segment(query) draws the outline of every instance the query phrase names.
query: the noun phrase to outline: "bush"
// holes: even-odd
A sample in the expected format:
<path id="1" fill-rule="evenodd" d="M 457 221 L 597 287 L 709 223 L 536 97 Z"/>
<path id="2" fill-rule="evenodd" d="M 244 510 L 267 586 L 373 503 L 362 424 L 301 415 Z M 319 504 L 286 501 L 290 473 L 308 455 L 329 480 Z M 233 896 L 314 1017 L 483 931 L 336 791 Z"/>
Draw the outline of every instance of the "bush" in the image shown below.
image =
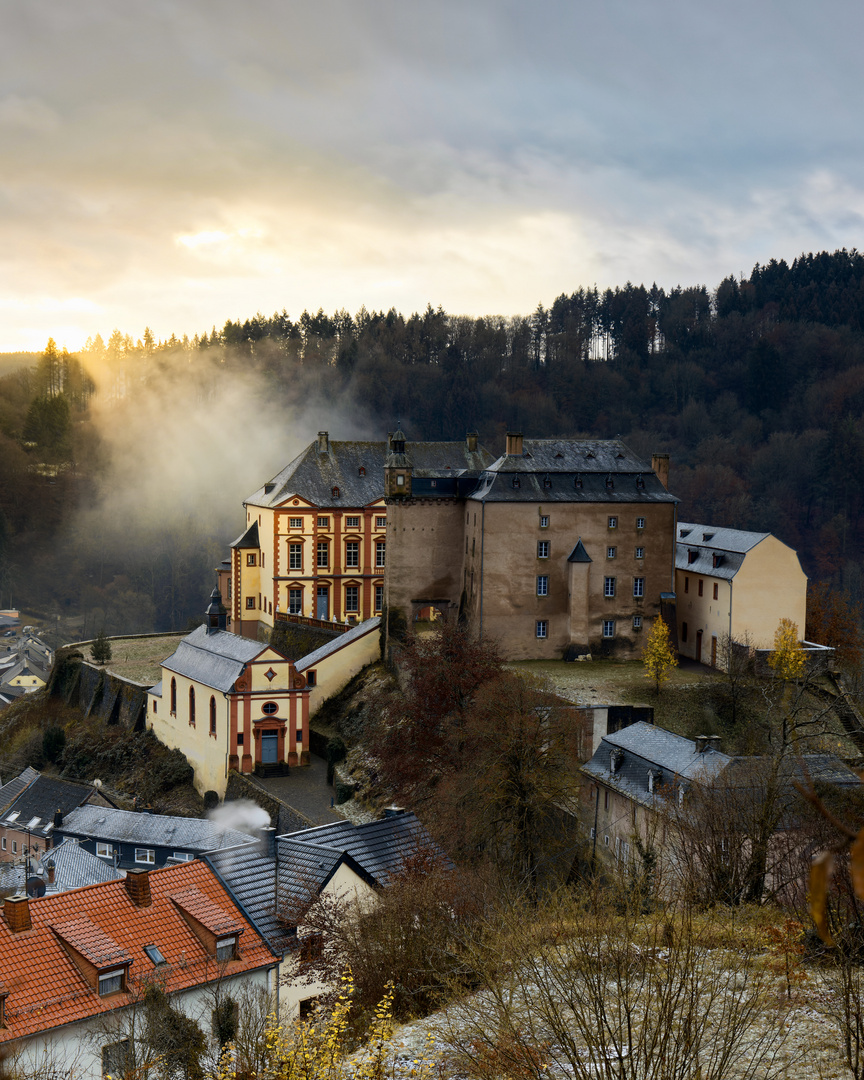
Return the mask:
<path id="1" fill-rule="evenodd" d="M 219 806 L 220 800 L 218 793 L 213 790 L 207 790 L 204 794 L 203 798 L 205 810 L 209 812 Z"/>
<path id="2" fill-rule="evenodd" d="M 53 763 L 57 761 L 64 749 L 66 744 L 66 735 L 63 729 L 55 726 L 51 726 L 46 729 L 43 735 L 42 742 L 42 754 L 45 761 Z"/>

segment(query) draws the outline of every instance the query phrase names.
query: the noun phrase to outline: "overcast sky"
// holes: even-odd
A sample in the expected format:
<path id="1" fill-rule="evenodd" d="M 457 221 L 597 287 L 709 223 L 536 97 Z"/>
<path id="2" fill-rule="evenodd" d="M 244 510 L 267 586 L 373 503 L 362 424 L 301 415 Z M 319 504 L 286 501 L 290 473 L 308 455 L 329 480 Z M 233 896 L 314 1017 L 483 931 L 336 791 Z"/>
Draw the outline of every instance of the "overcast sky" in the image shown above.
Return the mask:
<path id="1" fill-rule="evenodd" d="M 93 333 L 193 333 L 262 311 L 348 308 L 420 310 L 429 302 L 454 313 L 526 313 L 581 285 L 708 284 L 773 257 L 791 259 L 803 251 L 863 246 L 864 150 L 861 135 L 863 5 L 851 0 L 710 0 L 534 0 L 299 0 L 0 0 L 0 318 L 0 349 L 42 349 L 49 334 L 73 350 Z"/>

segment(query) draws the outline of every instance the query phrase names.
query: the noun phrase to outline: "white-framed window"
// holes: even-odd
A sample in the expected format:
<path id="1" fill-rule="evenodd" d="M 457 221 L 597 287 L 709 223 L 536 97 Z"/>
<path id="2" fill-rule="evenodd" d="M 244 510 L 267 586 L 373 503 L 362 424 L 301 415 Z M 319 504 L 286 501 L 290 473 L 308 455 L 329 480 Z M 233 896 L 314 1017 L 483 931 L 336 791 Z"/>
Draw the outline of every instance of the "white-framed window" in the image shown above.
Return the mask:
<path id="1" fill-rule="evenodd" d="M 635 547 L 635 559 L 644 559 L 644 547 Z"/>
<path id="2" fill-rule="evenodd" d="M 549 525 L 549 515 L 540 515 L 540 528 L 547 528 Z"/>
<path id="3" fill-rule="evenodd" d="M 246 609 L 255 609 L 255 600 L 254 596 L 246 596 Z"/>
<path id="4" fill-rule="evenodd" d="M 0 847 L 3 851 L 7 850 L 7 839 L 8 838 L 4 837 L 0 841 Z"/>
<path id="5" fill-rule="evenodd" d="M 646 519 L 643 517 L 636 517 L 636 529 L 644 529 L 645 527 Z"/>
<path id="6" fill-rule="evenodd" d="M 375 548 L 376 560 L 375 562 L 376 568 L 381 568 L 385 566 L 386 550 L 386 541 L 376 541 Z"/>
<path id="7" fill-rule="evenodd" d="M 17 854 L 18 850 L 18 842 L 14 840 L 13 839 L 12 845 L 12 849 L 13 853 Z"/>
<path id="8" fill-rule="evenodd" d="M 596 831 L 594 827 L 590 827 L 590 840 L 594 840 L 596 835 Z"/>
<path id="9" fill-rule="evenodd" d="M 303 524 L 303 519 L 298 517 L 290 517 L 289 520 L 289 528 L 302 528 Z"/>
<path id="10" fill-rule="evenodd" d="M 329 516 L 318 516 L 317 522 L 318 528 L 329 529 Z"/>
<path id="11" fill-rule="evenodd" d="M 289 544 L 289 569 L 294 570 L 302 570 L 302 555 L 303 545 L 298 543 Z"/>
<path id="12" fill-rule="evenodd" d="M 298 588 L 293 590 L 293 588 L 289 590 L 289 602 L 288 609 L 290 614 L 302 614 L 302 590 Z"/>
<path id="13" fill-rule="evenodd" d="M 607 559 L 612 559 L 616 558 L 617 549 L 613 546 L 609 546 L 607 549 Z"/>
<path id="14" fill-rule="evenodd" d="M 253 553 L 248 553 L 246 559 L 246 565 L 254 567 L 256 564 L 256 555 Z"/>
<path id="15" fill-rule="evenodd" d="M 603 639 L 609 639 L 614 637 L 615 629 L 615 624 L 614 620 L 603 620 Z"/>
<path id="16" fill-rule="evenodd" d="M 113 851 L 111 843 L 97 842 L 96 845 L 96 855 L 103 858 L 113 858 Z"/>
<path id="17" fill-rule="evenodd" d="M 173 860 L 180 862 L 190 862 L 194 860 L 193 854 L 186 852 L 178 852 L 176 851 L 172 853 Z"/>
<path id="18" fill-rule="evenodd" d="M 345 566 L 349 568 L 355 568 L 359 567 L 359 541 L 346 541 L 346 551 Z"/>
<path id="19" fill-rule="evenodd" d="M 382 529 L 386 528 L 387 521 L 386 516 L 376 516 L 375 521 L 375 527 L 378 529 Z"/>
<path id="20" fill-rule="evenodd" d="M 359 586 L 347 586 L 345 594 L 345 609 L 347 613 L 355 613 L 359 611 Z"/>
<path id="21" fill-rule="evenodd" d="M 236 956 L 237 935 L 223 938 L 217 940 L 216 953 L 216 959 L 221 962 L 233 960 Z"/>
<path id="22" fill-rule="evenodd" d="M 642 615 L 634 615 L 633 618 L 633 630 L 637 631 L 642 629 Z"/>
<path id="23" fill-rule="evenodd" d="M 615 596 L 615 586 L 616 578 L 607 575 L 604 579 L 604 597 L 611 598 Z"/>
<path id="24" fill-rule="evenodd" d="M 608 528 L 611 529 L 617 528 L 617 516 L 608 516 Z"/>
<path id="25" fill-rule="evenodd" d="M 538 620 L 536 623 L 536 637 L 539 639 L 546 639 L 548 632 L 548 620 Z"/>
<path id="26" fill-rule="evenodd" d="M 360 525 L 360 520 L 359 516 L 352 516 L 348 515 L 350 516 L 346 516 L 345 523 L 345 527 L 350 529 L 351 528 L 357 529 Z"/>
<path id="27" fill-rule="evenodd" d="M 105 996 L 116 993 L 121 992 L 124 987 L 125 968 L 123 967 L 107 971 L 100 972 L 98 976 L 98 992 L 99 996 Z"/>
<path id="28" fill-rule="evenodd" d="M 327 568 L 329 564 L 329 543 L 326 541 L 318 541 L 316 549 L 317 568 Z"/>
<path id="29" fill-rule="evenodd" d="M 549 541 L 538 541 L 537 550 L 537 558 L 549 558 Z"/>
<path id="30" fill-rule="evenodd" d="M 135 848 L 135 862 L 138 863 L 151 865 L 155 864 L 155 849 L 139 848 Z"/>
<path id="31" fill-rule="evenodd" d="M 634 577 L 633 582 L 633 596 L 636 598 L 642 598 L 644 595 L 644 577 Z"/>
<path id="32" fill-rule="evenodd" d="M 548 575 L 538 575 L 536 581 L 536 591 L 538 596 L 548 596 Z"/>
<path id="33" fill-rule="evenodd" d="M 374 595 L 374 609 L 377 613 L 383 610 L 384 591 L 384 585 L 376 585 Z"/>

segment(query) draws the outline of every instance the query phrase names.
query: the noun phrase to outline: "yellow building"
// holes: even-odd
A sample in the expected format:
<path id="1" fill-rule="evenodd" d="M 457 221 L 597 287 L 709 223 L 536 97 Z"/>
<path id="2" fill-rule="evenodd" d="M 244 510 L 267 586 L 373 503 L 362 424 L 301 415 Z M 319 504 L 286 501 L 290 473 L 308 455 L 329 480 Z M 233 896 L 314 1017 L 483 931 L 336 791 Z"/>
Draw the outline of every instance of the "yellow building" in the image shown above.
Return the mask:
<path id="1" fill-rule="evenodd" d="M 800 638 L 805 632 L 807 580 L 795 551 L 769 533 L 751 532 L 690 523 L 678 523 L 677 532 L 675 575 L 676 579 L 678 648 L 681 655 L 715 667 L 723 665 L 723 642 L 749 643 L 752 649 L 773 648 L 774 635 L 781 618 L 788 618 L 797 625 Z"/>
<path id="2" fill-rule="evenodd" d="M 387 519 L 382 468 L 388 448 L 385 442 L 331 441 L 327 432 L 320 432 L 317 439 L 277 475 L 245 500 L 245 530 L 231 546 L 231 560 L 219 573 L 219 588 L 230 612 L 228 626 L 236 635 L 266 639 L 276 620 L 290 615 L 319 621 L 360 622 L 382 612 L 384 600 L 384 575 L 387 547 Z M 467 443 L 412 443 L 412 451 L 422 467 L 436 467 L 453 475 L 491 463 L 491 456 L 477 447 L 475 435 L 472 450 Z"/>

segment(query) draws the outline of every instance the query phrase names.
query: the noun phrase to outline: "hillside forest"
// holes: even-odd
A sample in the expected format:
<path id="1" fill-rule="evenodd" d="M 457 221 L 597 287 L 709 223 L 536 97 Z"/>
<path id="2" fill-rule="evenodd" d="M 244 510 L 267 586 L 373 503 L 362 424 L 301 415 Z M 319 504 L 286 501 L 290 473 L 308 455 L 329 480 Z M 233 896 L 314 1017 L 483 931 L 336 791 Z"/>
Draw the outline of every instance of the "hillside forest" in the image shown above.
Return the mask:
<path id="1" fill-rule="evenodd" d="M 466 317 L 431 308 L 408 316 L 392 310 L 256 316 L 189 337 L 157 341 L 148 329 L 138 340 L 116 329 L 107 342 L 97 335 L 74 355 L 50 340 L 42 354 L 0 357 L 0 603 L 61 623 L 65 636 L 181 629 L 201 612 L 216 566 L 243 525 L 242 500 L 294 456 L 323 427 L 337 438 L 382 439 L 400 421 L 409 439 L 455 439 L 474 429 L 493 452 L 501 453 L 506 429 L 520 429 L 528 437 L 620 437 L 643 456 L 657 450 L 671 455 L 670 487 L 681 500 L 679 518 L 771 532 L 798 551 L 806 573 L 858 606 L 864 595 L 864 255 L 843 249 L 755 266 L 749 277 L 667 290 L 628 283 L 614 289 L 580 288 L 525 316 Z"/>

